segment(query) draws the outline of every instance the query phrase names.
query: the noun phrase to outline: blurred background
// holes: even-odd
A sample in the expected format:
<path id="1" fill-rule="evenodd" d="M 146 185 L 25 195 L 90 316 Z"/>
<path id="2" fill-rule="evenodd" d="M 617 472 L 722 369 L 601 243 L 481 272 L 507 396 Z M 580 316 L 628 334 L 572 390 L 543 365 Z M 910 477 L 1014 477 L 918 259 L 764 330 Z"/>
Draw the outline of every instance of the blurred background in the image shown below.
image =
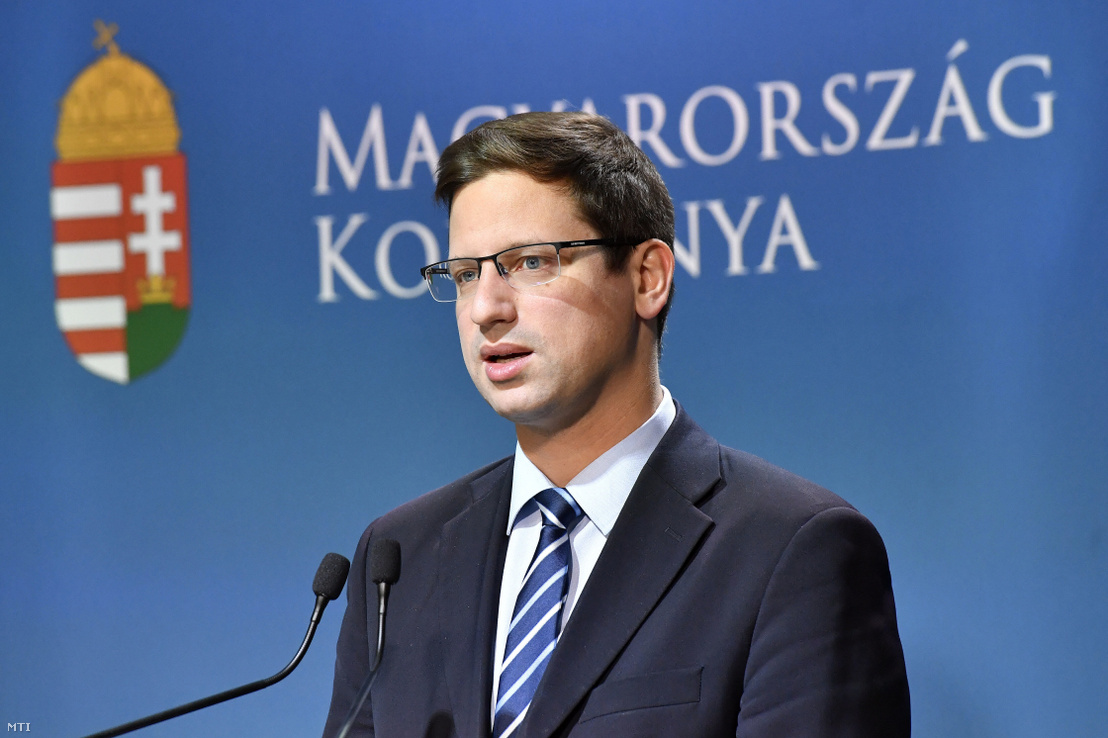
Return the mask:
<path id="1" fill-rule="evenodd" d="M 513 451 L 514 435 L 474 391 L 461 361 L 451 307 L 432 302 L 416 269 L 447 254 L 446 213 L 432 204 L 434 162 L 451 139 L 485 120 L 520 110 L 595 109 L 629 132 L 659 166 L 677 205 L 678 285 L 662 360 L 663 381 L 694 418 L 724 444 L 752 452 L 837 491 L 878 524 L 888 548 L 912 693 L 914 734 L 923 738 L 1101 736 L 1108 721 L 1108 497 L 1107 149 L 1105 6 L 1090 2 L 721 2 L 396 4 L 358 0 L 164 3 L 12 1 L 0 7 L 0 603 L 0 723 L 26 723 L 40 736 L 79 736 L 277 672 L 293 654 L 312 610 L 311 577 L 326 551 L 351 555 L 361 530 L 380 513 Z M 332 605 L 303 664 L 281 685 L 144 731 L 145 736 L 313 736 L 323 728 L 343 599 Z"/>

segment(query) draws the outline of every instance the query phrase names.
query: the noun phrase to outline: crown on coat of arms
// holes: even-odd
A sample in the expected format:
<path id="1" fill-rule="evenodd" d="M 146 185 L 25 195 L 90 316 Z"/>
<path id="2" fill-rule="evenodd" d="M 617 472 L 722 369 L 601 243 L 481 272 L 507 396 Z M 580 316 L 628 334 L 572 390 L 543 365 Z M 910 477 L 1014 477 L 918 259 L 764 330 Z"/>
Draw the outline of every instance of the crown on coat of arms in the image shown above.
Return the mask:
<path id="1" fill-rule="evenodd" d="M 169 303 L 173 301 L 173 292 L 176 285 L 176 279 L 159 275 L 152 275 L 147 279 L 138 279 L 137 288 L 141 303 L 146 304 Z"/>

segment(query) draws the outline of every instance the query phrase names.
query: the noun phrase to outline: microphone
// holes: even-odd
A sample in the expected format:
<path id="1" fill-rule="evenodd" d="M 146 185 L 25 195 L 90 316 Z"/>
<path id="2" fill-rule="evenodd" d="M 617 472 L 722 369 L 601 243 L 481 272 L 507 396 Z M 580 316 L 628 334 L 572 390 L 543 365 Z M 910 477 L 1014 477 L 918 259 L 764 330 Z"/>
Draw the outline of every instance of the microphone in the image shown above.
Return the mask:
<path id="1" fill-rule="evenodd" d="M 335 738 L 345 738 L 351 729 L 369 694 L 383 655 L 386 610 L 390 587 L 398 581 L 400 574 L 401 557 L 399 543 L 392 539 L 380 539 L 373 542 L 370 557 L 370 579 L 377 584 L 378 616 L 377 641 L 374 660 L 354 702 Z"/>
<path id="2" fill-rule="evenodd" d="M 244 695 L 254 692 L 279 682 L 291 673 L 301 661 L 310 645 L 327 603 L 338 597 L 347 579 L 350 563 L 345 557 L 335 553 L 328 553 L 321 562 L 313 581 L 313 591 L 316 595 L 316 601 L 307 632 L 295 656 L 280 672 L 268 678 L 260 680 L 136 720 L 90 735 L 84 738 L 111 738 Z"/>

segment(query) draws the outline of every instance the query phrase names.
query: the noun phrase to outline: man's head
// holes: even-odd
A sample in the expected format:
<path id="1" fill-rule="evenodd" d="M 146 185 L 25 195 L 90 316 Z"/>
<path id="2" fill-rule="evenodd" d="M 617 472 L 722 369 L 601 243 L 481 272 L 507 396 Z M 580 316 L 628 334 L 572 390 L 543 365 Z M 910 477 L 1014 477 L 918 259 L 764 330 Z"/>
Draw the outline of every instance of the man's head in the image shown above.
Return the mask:
<path id="1" fill-rule="evenodd" d="M 674 241 L 674 209 L 668 190 L 652 162 L 624 132 L 604 117 L 580 112 L 547 113 L 540 112 L 515 115 L 483 124 L 448 146 L 439 161 L 435 198 L 450 209 L 459 189 L 494 172 L 517 171 L 543 183 L 562 185 L 578 207 L 579 214 L 600 236 L 627 245 L 604 248 L 606 264 L 613 270 L 623 269 L 635 244 L 658 238 L 672 250 Z M 659 347 L 672 296 L 672 286 L 668 301 L 656 319 Z"/>
<path id="2" fill-rule="evenodd" d="M 450 261 L 429 267 L 427 273 L 455 304 L 463 356 L 476 387 L 498 413 L 516 423 L 522 444 L 527 434 L 551 434 L 582 427 L 634 430 L 657 407 L 659 333 L 671 292 L 674 260 L 672 248 L 673 216 L 669 195 L 652 165 L 625 135 L 603 118 L 580 114 L 527 114 L 483 125 L 448 147 L 440 160 L 438 198 L 450 207 Z"/>

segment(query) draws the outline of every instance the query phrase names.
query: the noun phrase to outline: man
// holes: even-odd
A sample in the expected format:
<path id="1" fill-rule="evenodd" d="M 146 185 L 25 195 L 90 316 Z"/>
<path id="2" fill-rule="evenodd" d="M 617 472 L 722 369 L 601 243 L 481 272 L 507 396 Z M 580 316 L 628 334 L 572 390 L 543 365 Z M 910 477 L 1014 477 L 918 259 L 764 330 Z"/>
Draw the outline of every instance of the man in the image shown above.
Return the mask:
<path id="1" fill-rule="evenodd" d="M 376 637 L 375 601 L 367 600 L 367 549 L 375 538 L 396 538 L 403 550 L 404 578 L 392 593 L 384 659 L 355 735 L 545 738 L 552 736 L 742 736 L 908 736 L 908 691 L 885 550 L 876 530 L 856 510 L 829 492 L 747 454 L 721 447 L 689 418 L 659 382 L 660 341 L 673 285 L 673 205 L 656 169 L 630 139 L 604 118 L 580 113 L 530 113 L 484 124 L 445 149 L 435 196 L 449 207 L 449 259 L 424 269 L 434 299 L 454 302 L 463 356 L 475 386 L 496 412 L 516 425 L 516 454 L 406 504 L 370 524 L 358 546 L 348 588 L 348 606 L 340 635 L 328 736 L 341 724 L 367 671 Z"/>

